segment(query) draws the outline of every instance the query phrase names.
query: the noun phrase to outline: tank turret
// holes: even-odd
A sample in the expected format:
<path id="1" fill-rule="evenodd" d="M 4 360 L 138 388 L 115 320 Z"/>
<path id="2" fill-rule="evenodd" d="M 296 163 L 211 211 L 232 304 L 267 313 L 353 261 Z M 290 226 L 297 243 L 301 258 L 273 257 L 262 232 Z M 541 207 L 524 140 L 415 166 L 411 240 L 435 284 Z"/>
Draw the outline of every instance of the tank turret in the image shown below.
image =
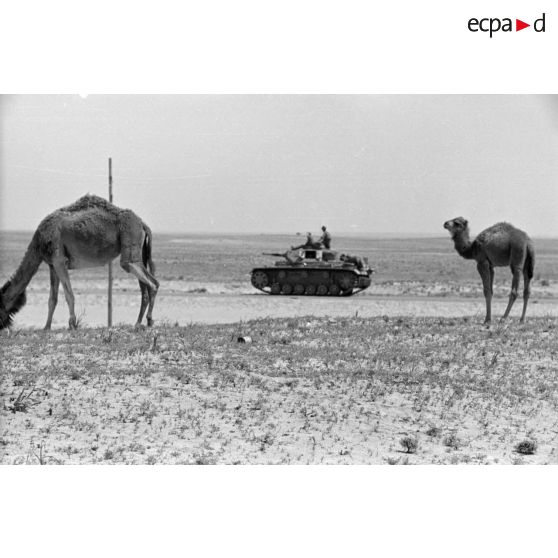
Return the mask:
<path id="1" fill-rule="evenodd" d="M 299 248 L 280 253 L 264 253 L 264 255 L 279 257 L 283 259 L 276 261 L 273 265 L 254 268 L 251 273 L 251 283 L 256 288 L 271 295 L 336 296 L 349 296 L 361 291 L 370 286 L 373 270 L 369 267 L 367 258 L 340 254 L 336 251 L 319 248 Z"/>

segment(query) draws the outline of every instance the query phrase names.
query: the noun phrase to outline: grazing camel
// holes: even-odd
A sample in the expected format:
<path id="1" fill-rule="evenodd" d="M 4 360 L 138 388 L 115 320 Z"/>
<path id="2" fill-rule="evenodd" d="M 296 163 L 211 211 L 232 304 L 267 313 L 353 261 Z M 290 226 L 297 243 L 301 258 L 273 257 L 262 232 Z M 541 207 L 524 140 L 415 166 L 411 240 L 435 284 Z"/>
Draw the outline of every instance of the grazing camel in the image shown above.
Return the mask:
<path id="1" fill-rule="evenodd" d="M 535 261 L 535 253 L 533 244 L 527 234 L 508 223 L 498 223 L 483 231 L 471 242 L 469 238 L 468 221 L 461 216 L 444 223 L 444 227 L 450 232 L 456 250 L 464 259 L 474 259 L 477 263 L 477 268 L 483 283 L 483 288 L 486 304 L 486 312 L 485 323 L 491 323 L 491 301 L 493 293 L 494 267 L 510 266 L 513 277 L 509 301 L 502 320 L 506 319 L 517 297 L 521 272 L 524 278 L 523 309 L 520 322 L 524 322 L 530 291 L 530 282 L 533 276 Z"/>
<path id="2" fill-rule="evenodd" d="M 154 275 L 154 265 L 151 257 L 152 235 L 148 226 L 130 210 L 118 208 L 102 198 L 88 194 L 75 202 L 48 215 L 39 225 L 19 266 L 12 277 L 0 288 L 0 330 L 10 326 L 14 315 L 26 304 L 25 290 L 41 263 L 46 262 L 50 269 L 50 294 L 48 306 L 48 315 L 45 329 L 50 329 L 58 297 L 59 284 L 62 283 L 70 314 L 69 327 L 75 330 L 77 323 L 74 308 L 74 296 L 71 285 L 68 270 L 105 265 L 120 254 L 120 265 L 124 270 L 133 274 L 138 278 L 141 291 L 141 305 L 136 327 L 140 326 L 147 306 L 147 325 L 153 325 L 152 312 L 159 284 Z"/>

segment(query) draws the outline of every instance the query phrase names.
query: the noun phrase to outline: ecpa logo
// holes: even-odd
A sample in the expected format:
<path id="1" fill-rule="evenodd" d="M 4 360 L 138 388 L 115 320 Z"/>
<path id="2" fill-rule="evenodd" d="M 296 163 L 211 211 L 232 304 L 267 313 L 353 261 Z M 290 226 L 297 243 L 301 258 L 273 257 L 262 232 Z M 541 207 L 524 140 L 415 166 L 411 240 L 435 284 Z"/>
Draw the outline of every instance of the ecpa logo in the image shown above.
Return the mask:
<path id="1" fill-rule="evenodd" d="M 472 18 L 468 20 L 468 29 L 472 32 L 488 32 L 491 39 L 493 34 L 499 32 L 507 32 L 520 31 L 529 27 L 532 25 L 519 19 L 515 19 L 515 30 L 513 27 L 512 18 L 480 18 L 482 19 Z M 532 27 L 535 32 L 545 32 L 545 13 L 543 13 L 541 17 L 535 20 Z"/>

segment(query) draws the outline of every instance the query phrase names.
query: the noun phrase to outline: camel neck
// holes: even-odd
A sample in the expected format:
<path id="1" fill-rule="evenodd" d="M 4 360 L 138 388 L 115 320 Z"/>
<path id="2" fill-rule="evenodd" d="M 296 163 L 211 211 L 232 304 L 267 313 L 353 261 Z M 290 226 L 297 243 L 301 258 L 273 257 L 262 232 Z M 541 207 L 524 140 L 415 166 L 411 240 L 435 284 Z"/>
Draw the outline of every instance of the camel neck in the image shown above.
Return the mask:
<path id="1" fill-rule="evenodd" d="M 468 259 L 473 259 L 473 245 L 469 239 L 469 235 L 467 231 L 453 237 L 455 249 L 463 258 Z"/>

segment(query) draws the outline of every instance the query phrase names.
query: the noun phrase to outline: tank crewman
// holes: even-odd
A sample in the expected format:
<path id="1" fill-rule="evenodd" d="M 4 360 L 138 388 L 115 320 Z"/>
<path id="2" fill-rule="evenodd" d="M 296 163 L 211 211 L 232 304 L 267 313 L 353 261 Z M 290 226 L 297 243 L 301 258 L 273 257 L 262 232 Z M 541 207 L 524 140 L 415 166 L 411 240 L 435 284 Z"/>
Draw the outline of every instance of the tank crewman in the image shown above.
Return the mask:
<path id="1" fill-rule="evenodd" d="M 363 271 L 365 268 L 365 264 L 362 258 L 358 256 L 342 254 L 341 253 L 340 260 L 355 265 L 359 271 Z"/>
<path id="2" fill-rule="evenodd" d="M 331 234 L 326 230 L 326 226 L 322 226 L 321 228 L 322 230 L 322 234 L 319 240 L 319 241 L 324 247 L 324 248 L 329 250 L 331 246 Z"/>
<path id="3" fill-rule="evenodd" d="M 316 249 L 320 247 L 320 244 L 315 242 L 314 240 L 311 232 L 307 232 L 307 236 L 306 241 L 305 243 L 298 246 L 293 246 L 292 245 L 291 250 L 295 250 L 303 248 L 307 248 Z"/>

